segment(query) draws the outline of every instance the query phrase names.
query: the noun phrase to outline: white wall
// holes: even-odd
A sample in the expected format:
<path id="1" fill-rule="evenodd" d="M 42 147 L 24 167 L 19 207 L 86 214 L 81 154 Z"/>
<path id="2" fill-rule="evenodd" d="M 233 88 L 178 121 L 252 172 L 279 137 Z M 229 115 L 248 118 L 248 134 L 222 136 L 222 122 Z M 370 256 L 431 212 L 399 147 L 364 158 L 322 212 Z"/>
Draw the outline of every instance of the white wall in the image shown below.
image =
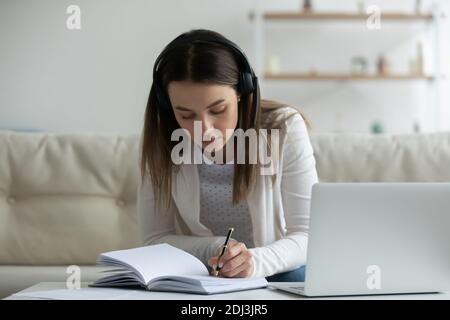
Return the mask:
<path id="1" fill-rule="evenodd" d="M 154 60 L 163 47 L 178 34 L 193 28 L 210 28 L 222 33 L 239 44 L 253 61 L 257 58 L 254 49 L 254 28 L 248 16 L 258 0 L 188 0 L 134 0 L 130 1 L 110 0 L 39 0 L 0 0 L 0 128 L 15 129 L 29 129 L 59 132 L 83 131 L 113 133 L 136 133 L 140 131 L 146 101 L 151 83 L 151 74 Z M 263 82 L 263 96 L 282 100 L 301 107 L 313 122 L 317 131 L 367 131 L 371 120 L 378 118 L 384 118 L 386 129 L 391 132 L 410 132 L 414 115 L 427 106 L 427 97 L 423 92 L 424 83 L 351 83 L 347 84 L 290 82 L 269 83 Z M 355 30 L 354 25 L 343 24 L 319 25 L 294 25 L 273 26 L 266 29 L 267 53 L 273 52 L 282 56 L 282 66 L 287 69 L 306 70 L 312 65 L 333 70 L 345 70 L 352 55 L 361 54 L 373 57 L 382 50 L 388 52 L 396 68 L 404 68 L 402 50 L 409 50 L 410 33 L 403 28 L 394 27 L 391 32 L 366 35 L 368 30 Z M 81 30 L 67 30 L 66 25 L 66 9 L 71 3 L 81 7 Z M 301 1 L 259 0 L 263 9 L 297 9 Z M 317 10 L 342 9 L 346 6 L 354 6 L 354 1 L 323 1 L 315 0 Z M 385 7 L 394 1 L 374 1 Z M 450 124 L 441 119 L 441 128 L 450 128 Z M 397 4 L 408 4 L 410 0 L 397 0 Z M 441 95 L 445 103 L 450 104 L 447 96 Z"/>
<path id="2" fill-rule="evenodd" d="M 85 131 L 126 133 L 139 131 L 151 83 L 153 61 L 164 46 L 177 35 L 192 28 L 214 28 L 246 47 L 246 43 L 251 45 L 252 32 L 246 16 L 252 5 L 251 0 L 246 4 L 240 0 L 222 1 L 199 0 L 184 1 L 112 0 L 73 0 L 69 1 L 51 0 L 30 1 L 18 0 L 0 1 L 0 41 L 2 49 L 0 53 L 0 128 L 26 128 L 49 131 Z M 66 9 L 72 3 L 81 7 L 81 30 L 67 30 L 66 25 Z"/>

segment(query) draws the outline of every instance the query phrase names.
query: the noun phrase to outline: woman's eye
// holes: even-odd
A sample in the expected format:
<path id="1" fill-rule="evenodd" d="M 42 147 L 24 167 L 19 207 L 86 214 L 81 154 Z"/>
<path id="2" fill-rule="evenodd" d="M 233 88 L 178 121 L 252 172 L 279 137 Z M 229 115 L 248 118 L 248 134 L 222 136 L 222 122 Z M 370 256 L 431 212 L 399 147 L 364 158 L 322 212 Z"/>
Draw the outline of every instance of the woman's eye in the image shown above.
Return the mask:
<path id="1" fill-rule="evenodd" d="M 217 110 L 212 110 L 211 113 L 214 114 L 219 114 L 224 112 L 226 108 L 227 107 L 223 107 Z"/>
<path id="2" fill-rule="evenodd" d="M 182 116 L 182 119 L 187 119 L 185 120 L 190 119 L 194 118 L 195 117 L 191 115 L 192 116 Z"/>

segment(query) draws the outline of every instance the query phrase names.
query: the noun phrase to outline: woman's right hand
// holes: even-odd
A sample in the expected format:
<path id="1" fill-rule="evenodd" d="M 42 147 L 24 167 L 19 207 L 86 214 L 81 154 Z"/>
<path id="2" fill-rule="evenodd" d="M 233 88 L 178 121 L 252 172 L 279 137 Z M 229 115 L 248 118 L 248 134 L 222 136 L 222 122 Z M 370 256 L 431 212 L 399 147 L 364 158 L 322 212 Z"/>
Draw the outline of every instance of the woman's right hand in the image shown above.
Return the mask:
<path id="1" fill-rule="evenodd" d="M 247 248 L 245 244 L 232 239 L 229 241 L 228 246 L 224 253 L 220 258 L 219 256 L 222 250 L 223 246 L 220 247 L 216 256 L 212 257 L 208 260 L 208 264 L 212 269 L 213 276 L 217 266 L 220 268 L 219 275 L 225 277 L 250 277 L 253 273 L 254 267 L 251 252 Z"/>

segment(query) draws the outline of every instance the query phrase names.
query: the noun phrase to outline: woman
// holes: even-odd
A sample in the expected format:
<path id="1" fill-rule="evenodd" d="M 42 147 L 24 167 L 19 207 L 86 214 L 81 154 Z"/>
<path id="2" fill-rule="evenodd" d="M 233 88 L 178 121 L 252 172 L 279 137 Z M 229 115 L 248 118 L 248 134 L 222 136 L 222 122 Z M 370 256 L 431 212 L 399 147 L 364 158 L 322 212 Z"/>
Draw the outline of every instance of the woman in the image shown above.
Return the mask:
<path id="1" fill-rule="evenodd" d="M 260 100 L 257 80 L 243 52 L 234 44 L 218 33 L 206 30 L 193 30 L 181 35 L 168 44 L 155 63 L 153 82 L 148 101 L 140 147 L 141 172 L 138 193 L 138 216 L 144 245 L 167 243 L 184 250 L 196 256 L 213 271 L 219 266 L 222 277 L 245 277 L 264 276 L 270 281 L 304 281 L 308 232 L 311 188 L 318 181 L 313 152 L 305 121 L 300 113 L 293 108 L 273 101 Z M 278 156 L 277 169 L 270 174 L 261 174 L 264 161 L 252 162 L 249 156 L 253 143 L 243 145 L 233 144 L 233 132 L 256 132 L 267 153 Z M 196 151 L 200 150 L 205 163 L 180 162 L 174 159 L 174 149 L 179 145 L 172 134 L 178 129 L 186 132 Z M 224 256 L 217 256 L 230 226 L 235 230 Z M 206 132 L 214 131 L 217 135 L 207 136 L 198 144 L 196 128 Z M 244 163 L 236 161 L 240 151 L 244 153 Z M 263 136 L 261 129 L 266 129 L 269 134 Z M 234 155 L 229 156 L 229 150 L 235 150 Z"/>

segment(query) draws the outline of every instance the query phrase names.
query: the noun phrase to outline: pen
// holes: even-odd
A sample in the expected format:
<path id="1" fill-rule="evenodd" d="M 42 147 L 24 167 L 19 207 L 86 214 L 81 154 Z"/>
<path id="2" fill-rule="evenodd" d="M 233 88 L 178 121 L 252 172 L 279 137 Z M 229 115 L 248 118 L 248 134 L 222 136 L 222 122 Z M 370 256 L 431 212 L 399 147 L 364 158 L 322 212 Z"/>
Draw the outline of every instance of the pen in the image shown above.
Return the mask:
<path id="1" fill-rule="evenodd" d="M 216 268 L 214 272 L 214 275 L 217 277 L 221 268 L 219 266 L 220 257 L 224 254 L 229 242 L 231 235 L 234 230 L 234 228 L 229 228 L 228 233 L 226 238 L 225 243 L 222 248 L 222 250 L 219 256 L 219 259 L 218 259 Z"/>

